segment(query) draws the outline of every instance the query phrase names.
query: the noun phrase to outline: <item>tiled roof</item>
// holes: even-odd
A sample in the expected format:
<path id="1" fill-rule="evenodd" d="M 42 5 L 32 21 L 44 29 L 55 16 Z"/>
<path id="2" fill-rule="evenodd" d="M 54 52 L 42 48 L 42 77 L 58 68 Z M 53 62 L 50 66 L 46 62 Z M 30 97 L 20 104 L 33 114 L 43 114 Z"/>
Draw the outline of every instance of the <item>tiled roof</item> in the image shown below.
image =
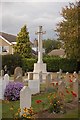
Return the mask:
<path id="1" fill-rule="evenodd" d="M 4 38 L 9 42 L 11 43 L 12 42 L 16 42 L 16 36 L 11 34 L 3 33 L 5 32 L 0 32 L 0 35 Z"/>
<path id="2" fill-rule="evenodd" d="M 51 56 L 54 55 L 59 55 L 57 56 L 65 55 L 65 53 L 64 49 L 55 49 L 53 50 L 49 53 L 47 54 Z"/>

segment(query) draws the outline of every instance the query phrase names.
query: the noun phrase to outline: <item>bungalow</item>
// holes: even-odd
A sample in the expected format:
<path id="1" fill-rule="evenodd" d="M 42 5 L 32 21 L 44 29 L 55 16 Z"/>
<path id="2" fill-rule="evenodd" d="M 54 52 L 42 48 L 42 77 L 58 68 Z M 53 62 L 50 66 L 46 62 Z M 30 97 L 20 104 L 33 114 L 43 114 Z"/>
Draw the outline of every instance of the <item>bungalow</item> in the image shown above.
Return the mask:
<path id="1" fill-rule="evenodd" d="M 0 55 L 2 55 L 13 54 L 14 52 L 14 48 L 13 47 L 16 43 L 16 36 L 14 35 L 9 34 L 2 32 L 0 32 Z M 37 53 L 33 48 L 33 43 L 31 42 L 30 41 L 32 49 L 32 53 L 33 55 L 37 55 Z"/>
<path id="2" fill-rule="evenodd" d="M 9 34 L 2 32 L 0 32 L 0 53 L 1 55 L 12 54 L 14 53 L 14 51 L 13 47 L 16 43 L 16 36 L 14 35 Z"/>
<path id="3" fill-rule="evenodd" d="M 57 56 L 62 57 L 66 57 L 65 52 L 65 50 L 61 48 L 59 49 L 55 49 L 53 50 L 49 53 L 47 54 L 50 56 Z"/>

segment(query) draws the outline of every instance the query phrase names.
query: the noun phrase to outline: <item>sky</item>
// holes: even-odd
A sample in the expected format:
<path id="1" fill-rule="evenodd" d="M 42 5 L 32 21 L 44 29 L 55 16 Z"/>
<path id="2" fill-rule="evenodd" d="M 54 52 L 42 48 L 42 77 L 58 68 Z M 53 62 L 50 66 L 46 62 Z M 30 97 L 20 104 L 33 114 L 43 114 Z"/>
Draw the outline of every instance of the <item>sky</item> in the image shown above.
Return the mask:
<path id="1" fill-rule="evenodd" d="M 1 31 L 12 34 L 17 35 L 19 32 L 21 28 L 22 27 L 26 24 L 27 26 L 30 38 L 31 42 L 32 41 L 36 38 L 37 38 L 37 35 L 35 35 L 35 31 L 36 33 L 38 29 L 38 26 L 43 26 L 43 31 L 46 31 L 46 33 L 43 37 L 44 39 L 51 38 L 51 39 L 56 38 L 56 34 L 54 30 L 56 29 L 56 24 L 60 22 L 63 18 L 60 14 L 62 10 L 62 7 L 66 7 L 64 6 L 69 5 L 69 2 L 73 2 L 76 0 L 68 0 L 64 2 L 63 0 L 60 1 L 56 0 L 56 3 L 55 0 L 50 0 L 46 2 L 44 1 L 46 0 L 40 0 L 42 1 L 38 0 L 37 1 L 35 0 L 23 0 L 23 3 L 22 0 L 14 0 L 14 2 L 13 2 L 10 0 L 3 0 L 0 5 L 0 9 L 1 13 L 0 19 L 2 22 L 0 24 L 1 28 L 0 26 L 0 31 Z"/>

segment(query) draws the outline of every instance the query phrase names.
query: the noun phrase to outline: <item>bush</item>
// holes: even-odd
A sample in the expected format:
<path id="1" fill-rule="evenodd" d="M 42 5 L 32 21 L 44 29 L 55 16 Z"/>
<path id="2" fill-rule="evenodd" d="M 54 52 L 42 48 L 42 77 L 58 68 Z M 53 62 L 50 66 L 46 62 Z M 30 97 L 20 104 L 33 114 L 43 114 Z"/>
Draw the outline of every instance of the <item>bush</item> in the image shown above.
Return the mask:
<path id="1" fill-rule="evenodd" d="M 77 60 L 73 59 L 62 58 L 61 60 L 60 58 L 59 65 L 59 69 L 62 69 L 64 73 L 65 72 L 72 72 L 77 71 Z"/>
<path id="2" fill-rule="evenodd" d="M 43 62 L 47 64 L 47 71 L 52 72 L 56 72 L 60 70 L 58 69 L 62 69 L 63 72 L 72 72 L 77 71 L 77 73 L 80 69 L 80 62 L 75 59 L 74 61 L 74 59 L 70 59 L 57 57 L 52 57 L 46 56 L 43 58 Z M 8 68 L 10 74 L 13 74 L 14 73 L 14 69 L 19 66 L 22 67 L 22 68 L 24 72 L 29 71 L 33 71 L 34 67 L 34 63 L 38 62 L 37 61 L 37 59 L 31 58 L 32 59 L 27 58 L 23 58 L 19 55 L 17 54 L 13 54 L 15 55 L 8 55 L 2 56 L 2 66 L 4 67 L 6 64 Z"/>
<path id="3" fill-rule="evenodd" d="M 58 97 L 53 98 L 52 97 L 50 101 L 52 102 L 50 102 L 49 111 L 51 113 L 56 112 L 54 113 L 58 113 L 62 110 L 61 107 L 63 106 L 61 98 L 57 96 Z"/>
<path id="4" fill-rule="evenodd" d="M 4 70 L 4 67 L 6 64 L 9 72 L 9 74 L 13 74 L 14 73 L 14 69 L 19 66 L 20 67 L 22 67 L 22 58 L 19 54 L 16 54 L 12 55 L 3 55 L 2 58 L 2 67 Z"/>
<path id="5" fill-rule="evenodd" d="M 50 72 L 55 72 L 59 71 L 59 58 L 49 57 L 51 58 L 44 58 L 43 60 L 47 65 L 47 71 Z"/>
<path id="6" fill-rule="evenodd" d="M 38 62 L 36 61 L 38 60 L 31 58 L 33 59 L 25 59 L 27 58 L 23 59 L 23 63 L 22 67 L 23 65 L 22 69 L 25 71 L 29 71 L 27 72 L 32 71 L 33 71 L 34 67 L 34 63 Z"/>
<path id="7" fill-rule="evenodd" d="M 11 100 L 14 101 L 21 99 L 20 98 L 20 91 L 23 87 L 23 84 L 19 82 L 9 82 L 9 83 L 6 87 L 4 95 L 5 99 L 9 100 L 10 102 Z"/>

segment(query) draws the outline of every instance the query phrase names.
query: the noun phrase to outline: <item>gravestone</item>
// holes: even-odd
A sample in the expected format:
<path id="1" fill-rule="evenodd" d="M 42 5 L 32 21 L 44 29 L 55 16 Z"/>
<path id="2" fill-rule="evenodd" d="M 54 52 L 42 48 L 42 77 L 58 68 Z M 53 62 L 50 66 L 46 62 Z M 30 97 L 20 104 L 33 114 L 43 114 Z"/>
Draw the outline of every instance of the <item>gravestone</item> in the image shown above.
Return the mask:
<path id="1" fill-rule="evenodd" d="M 65 83 L 62 81 L 60 81 L 58 85 L 58 95 L 61 95 L 62 101 L 62 102 L 65 106 Z"/>
<path id="2" fill-rule="evenodd" d="M 43 71 L 39 72 L 39 78 L 40 82 L 44 81 L 42 79 L 42 72 Z"/>
<path id="3" fill-rule="evenodd" d="M 75 71 L 73 74 L 73 80 L 74 82 L 78 80 L 78 75 Z"/>
<path id="4" fill-rule="evenodd" d="M 5 76 L 4 75 L 4 70 L 1 70 L 0 73 L 1 77 Z"/>
<path id="5" fill-rule="evenodd" d="M 61 81 L 60 81 L 58 85 L 58 93 L 63 93 L 64 95 L 65 91 L 65 83 Z"/>
<path id="6" fill-rule="evenodd" d="M 22 68 L 20 67 L 16 67 L 14 71 L 14 81 L 17 82 L 15 81 L 22 82 Z"/>
<path id="7" fill-rule="evenodd" d="M 9 75 L 7 74 L 5 74 L 3 78 L 1 78 L 1 83 L 0 83 L 1 84 L 1 88 L 0 89 L 2 89 L 2 99 L 4 99 L 4 93 L 7 85 L 9 84 Z M 2 84 L 1 83 L 2 83 Z M 0 90 L 1 91 L 1 90 Z"/>
<path id="8" fill-rule="evenodd" d="M 46 80 L 46 89 L 47 91 L 50 87 L 51 81 L 51 77 L 50 72 L 48 75 L 47 73 Z"/>
<path id="9" fill-rule="evenodd" d="M 8 84 L 9 82 L 9 75 L 7 74 L 4 75 L 3 84 L 3 86 L 5 89 Z"/>
<path id="10" fill-rule="evenodd" d="M 31 106 L 31 91 L 29 87 L 25 86 L 21 89 L 20 94 L 20 110 L 21 108 L 20 117 L 24 112 L 23 108 L 24 109 L 25 108 L 29 109 Z"/>
<path id="11" fill-rule="evenodd" d="M 65 81 L 67 87 L 70 83 L 70 77 L 69 72 L 66 72 Z"/>
<path id="12" fill-rule="evenodd" d="M 33 80 L 33 73 L 32 72 L 28 72 L 28 80 Z"/>
<path id="13" fill-rule="evenodd" d="M 28 80 L 28 86 L 31 90 L 31 94 L 35 94 L 40 92 L 40 80 Z"/>

